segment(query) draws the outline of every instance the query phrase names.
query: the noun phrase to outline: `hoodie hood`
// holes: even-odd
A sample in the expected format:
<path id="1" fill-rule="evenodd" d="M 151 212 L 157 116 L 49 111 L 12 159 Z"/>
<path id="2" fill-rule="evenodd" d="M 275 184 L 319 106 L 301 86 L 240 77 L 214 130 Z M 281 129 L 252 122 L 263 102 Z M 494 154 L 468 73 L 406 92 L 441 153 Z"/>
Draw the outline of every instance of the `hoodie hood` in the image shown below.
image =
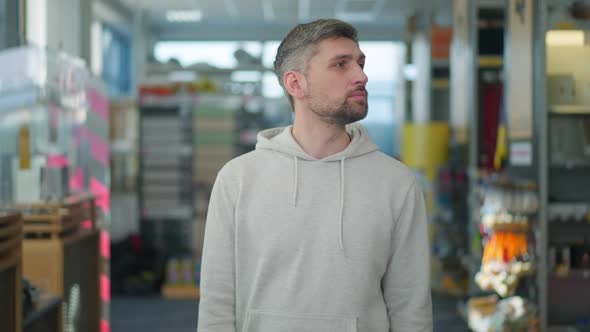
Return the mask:
<path id="1" fill-rule="evenodd" d="M 269 150 L 278 152 L 292 157 L 294 163 L 292 205 L 296 207 L 299 184 L 299 158 L 308 161 L 333 162 L 339 162 L 340 182 L 340 198 L 338 228 L 338 233 L 340 248 L 344 255 L 346 255 L 343 239 L 343 228 L 345 197 L 345 160 L 362 156 L 378 150 L 378 148 L 370 139 L 364 127 L 357 123 L 346 126 L 347 133 L 352 137 L 351 141 L 345 149 L 333 155 L 320 159 L 314 157 L 305 152 L 292 136 L 292 126 L 278 128 L 274 128 L 262 131 L 258 135 L 257 150 Z"/>
<path id="2" fill-rule="evenodd" d="M 371 141 L 365 128 L 357 123 L 346 125 L 346 130 L 352 139 L 348 146 L 342 151 L 333 155 L 320 159 L 314 157 L 305 152 L 295 140 L 292 135 L 292 130 L 293 126 L 274 128 L 265 130 L 258 133 L 256 148 L 258 150 L 270 150 L 278 152 L 301 159 L 311 161 L 340 161 L 344 159 L 348 159 L 361 156 L 378 150 L 378 147 Z"/>

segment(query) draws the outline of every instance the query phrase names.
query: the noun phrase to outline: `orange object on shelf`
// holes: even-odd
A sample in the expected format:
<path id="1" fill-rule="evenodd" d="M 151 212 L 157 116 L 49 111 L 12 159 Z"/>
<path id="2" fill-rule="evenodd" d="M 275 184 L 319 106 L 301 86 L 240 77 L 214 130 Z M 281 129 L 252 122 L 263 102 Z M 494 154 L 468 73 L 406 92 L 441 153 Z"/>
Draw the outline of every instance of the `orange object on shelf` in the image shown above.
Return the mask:
<path id="1" fill-rule="evenodd" d="M 448 27 L 434 26 L 431 30 L 431 55 L 433 59 L 449 59 L 450 55 L 450 49 L 452 38 L 452 28 Z"/>
<path id="2" fill-rule="evenodd" d="M 527 239 L 526 234 L 507 232 L 495 232 L 490 238 L 484 249 L 482 262 L 487 263 L 493 261 L 507 263 L 512 261 L 519 256 L 525 255 L 528 251 Z"/>

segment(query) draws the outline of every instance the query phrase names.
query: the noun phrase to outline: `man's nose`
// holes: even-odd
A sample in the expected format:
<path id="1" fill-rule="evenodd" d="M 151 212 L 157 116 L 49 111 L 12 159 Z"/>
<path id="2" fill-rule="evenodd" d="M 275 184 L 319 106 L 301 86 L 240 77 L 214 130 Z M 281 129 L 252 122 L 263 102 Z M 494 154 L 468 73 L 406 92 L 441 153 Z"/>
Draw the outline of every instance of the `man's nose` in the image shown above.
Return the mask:
<path id="1" fill-rule="evenodd" d="M 363 68 L 360 66 L 358 66 L 355 72 L 355 77 L 354 75 L 355 80 L 355 84 L 366 84 L 368 81 L 368 77 L 365 73 Z"/>

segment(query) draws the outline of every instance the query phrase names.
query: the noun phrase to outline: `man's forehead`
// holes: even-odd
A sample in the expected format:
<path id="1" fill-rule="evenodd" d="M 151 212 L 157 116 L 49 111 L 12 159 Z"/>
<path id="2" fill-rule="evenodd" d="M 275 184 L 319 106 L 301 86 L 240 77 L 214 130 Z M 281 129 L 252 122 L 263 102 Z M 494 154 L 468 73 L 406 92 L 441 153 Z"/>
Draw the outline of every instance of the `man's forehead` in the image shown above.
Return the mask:
<path id="1" fill-rule="evenodd" d="M 319 53 L 329 57 L 344 55 L 348 55 L 352 56 L 356 58 L 365 57 L 364 53 L 360 49 L 358 43 L 353 40 L 346 38 L 328 38 L 330 39 L 325 39 L 318 43 Z"/>

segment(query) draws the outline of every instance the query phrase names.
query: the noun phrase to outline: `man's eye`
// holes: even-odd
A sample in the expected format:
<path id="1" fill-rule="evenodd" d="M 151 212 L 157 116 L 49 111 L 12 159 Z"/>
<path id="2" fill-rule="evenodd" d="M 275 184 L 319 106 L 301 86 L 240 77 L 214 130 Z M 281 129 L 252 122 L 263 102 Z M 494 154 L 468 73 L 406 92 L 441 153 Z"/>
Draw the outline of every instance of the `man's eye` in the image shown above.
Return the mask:
<path id="1" fill-rule="evenodd" d="M 365 65 L 365 63 L 363 62 L 358 64 L 360 65 L 359 66 L 363 69 L 364 69 Z"/>
<path id="2" fill-rule="evenodd" d="M 345 66 L 345 62 L 338 62 L 334 65 L 338 68 L 343 68 Z"/>

